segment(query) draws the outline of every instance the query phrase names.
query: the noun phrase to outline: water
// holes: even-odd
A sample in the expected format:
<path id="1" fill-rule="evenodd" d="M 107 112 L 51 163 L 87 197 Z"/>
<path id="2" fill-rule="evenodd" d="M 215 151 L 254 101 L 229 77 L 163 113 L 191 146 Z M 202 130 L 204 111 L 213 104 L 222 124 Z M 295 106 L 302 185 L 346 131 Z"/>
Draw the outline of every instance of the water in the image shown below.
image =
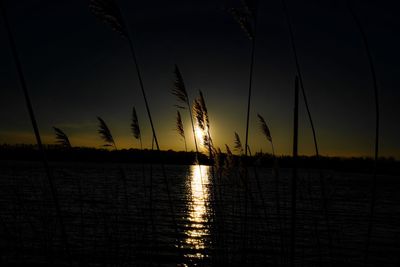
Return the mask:
<path id="1" fill-rule="evenodd" d="M 271 169 L 256 169 L 259 184 L 252 169 L 248 174 L 250 183 L 246 187 L 239 170 L 213 169 L 207 166 L 166 166 L 168 188 L 160 166 L 122 164 L 52 164 L 70 251 L 63 249 L 63 241 L 46 177 L 40 163 L 0 162 L 0 237 L 1 265 L 46 264 L 64 266 L 71 260 L 73 265 L 92 266 L 121 266 L 125 265 L 148 266 L 287 266 L 289 260 L 288 251 L 290 240 L 290 170 L 282 170 L 277 184 Z M 346 264 L 357 266 L 363 263 L 369 204 L 369 175 L 326 172 L 329 224 L 321 208 L 321 200 L 318 173 L 304 169 L 300 174 L 297 204 L 296 251 L 296 263 L 303 266 L 338 266 Z M 374 223 L 370 262 L 371 266 L 399 266 L 400 244 L 400 214 L 399 177 L 381 176 L 379 180 L 377 210 Z"/>
<path id="2" fill-rule="evenodd" d="M 185 244 L 191 248 L 196 253 L 187 253 L 183 256 L 191 261 L 194 259 L 199 261 L 210 256 L 204 252 L 210 241 L 210 231 L 208 228 L 208 218 L 209 208 L 208 204 L 211 198 L 208 185 L 210 184 L 209 171 L 209 167 L 205 166 L 194 165 L 190 167 L 190 173 L 187 177 L 189 185 L 187 191 L 190 195 L 188 200 L 189 208 L 187 229 L 183 232 L 186 236 L 185 240 Z"/>

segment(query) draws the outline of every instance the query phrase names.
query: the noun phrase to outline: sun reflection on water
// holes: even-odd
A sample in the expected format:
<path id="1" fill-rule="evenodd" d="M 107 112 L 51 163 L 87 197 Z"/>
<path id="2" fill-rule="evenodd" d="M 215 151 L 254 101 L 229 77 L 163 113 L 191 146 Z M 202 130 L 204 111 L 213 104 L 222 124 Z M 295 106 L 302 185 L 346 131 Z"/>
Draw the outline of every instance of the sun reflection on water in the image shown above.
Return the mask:
<path id="1" fill-rule="evenodd" d="M 189 203 L 189 212 L 188 216 L 189 222 L 185 231 L 187 237 L 185 241 L 186 245 L 189 249 L 190 253 L 186 253 L 185 257 L 189 259 L 202 259 L 208 256 L 201 251 L 207 247 L 209 232 L 207 221 L 207 203 L 209 200 L 209 194 L 208 187 L 209 181 L 208 170 L 208 166 L 196 165 L 192 165 L 190 173 L 190 189 L 191 191 Z"/>

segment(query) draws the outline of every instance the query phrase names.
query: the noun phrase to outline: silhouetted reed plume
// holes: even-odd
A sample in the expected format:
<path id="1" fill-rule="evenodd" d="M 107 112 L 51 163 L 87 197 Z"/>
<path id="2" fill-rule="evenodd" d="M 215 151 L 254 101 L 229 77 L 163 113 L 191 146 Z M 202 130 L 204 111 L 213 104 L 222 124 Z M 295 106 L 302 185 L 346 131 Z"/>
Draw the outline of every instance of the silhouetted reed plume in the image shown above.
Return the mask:
<path id="1" fill-rule="evenodd" d="M 253 40 L 255 36 L 255 4 L 253 0 L 251 4 L 250 1 L 243 1 L 242 2 L 242 6 L 239 8 L 229 8 L 228 11 L 233 17 L 234 18 L 250 40 Z"/>
<path id="2" fill-rule="evenodd" d="M 199 99 L 198 99 L 202 110 L 203 116 L 204 126 L 207 127 L 203 130 L 207 130 L 209 136 L 209 131 L 210 125 L 208 111 L 205 101 L 204 96 L 201 90 L 199 90 Z"/>
<path id="3" fill-rule="evenodd" d="M 117 31 L 123 38 L 128 38 L 128 32 L 118 6 L 115 0 L 90 0 L 89 8 L 91 12 L 103 22 L 110 26 L 112 30 Z"/>
<path id="4" fill-rule="evenodd" d="M 131 127 L 131 131 L 135 139 L 139 140 L 140 144 L 140 148 L 142 149 L 142 143 L 141 132 L 138 118 L 137 113 L 135 107 L 133 107 L 132 112 Z"/>
<path id="5" fill-rule="evenodd" d="M 244 151 L 240 138 L 239 134 L 236 132 L 233 134 L 235 135 L 234 144 L 234 149 L 240 153 L 240 155 L 243 155 Z"/>
<path id="6" fill-rule="evenodd" d="M 117 150 L 117 148 L 113 137 L 107 125 L 103 119 L 99 117 L 97 117 L 97 118 L 99 122 L 98 128 L 98 132 L 100 136 L 105 143 L 104 146 L 108 147 L 111 146 L 116 150 Z"/>
<path id="7" fill-rule="evenodd" d="M 272 146 L 273 153 L 274 155 L 274 151 L 272 139 L 269 127 L 268 127 L 264 118 L 259 114 L 257 114 L 258 120 L 259 118 L 260 126 L 262 132 L 269 142 L 271 142 Z"/>
<path id="8" fill-rule="evenodd" d="M 188 110 L 191 122 L 192 130 L 194 141 L 196 153 L 196 161 L 198 161 L 199 152 L 198 147 L 197 141 L 194 124 L 192 110 L 190 103 L 190 101 L 185 85 L 182 75 L 177 65 L 175 65 L 174 73 L 175 75 L 174 88 L 172 89 L 172 93 L 182 105 L 176 105 L 178 108 L 185 109 L 187 108 Z"/>
<path id="9" fill-rule="evenodd" d="M 201 104 L 199 100 L 199 99 L 195 99 L 193 103 L 193 112 L 194 116 L 196 119 L 197 125 L 198 125 L 200 129 L 204 131 L 206 127 L 205 126 L 204 116 L 202 106 L 201 108 Z"/>
<path id="10" fill-rule="evenodd" d="M 272 152 L 272 154 L 275 158 L 275 151 L 271 134 L 270 130 L 264 118 L 259 114 L 257 114 L 257 116 L 259 120 L 260 125 L 260 129 L 263 134 L 266 138 L 271 144 Z"/>
<path id="11" fill-rule="evenodd" d="M 68 137 L 61 129 L 54 127 L 53 126 L 54 131 L 55 131 L 57 143 L 66 148 L 72 148 L 71 144 Z"/>
<path id="12" fill-rule="evenodd" d="M 183 138 L 185 146 L 185 150 L 187 153 L 187 146 L 186 141 L 184 128 L 180 112 L 178 111 L 177 110 L 176 125 L 176 129 L 179 135 Z"/>
<path id="13" fill-rule="evenodd" d="M 177 100 L 185 105 L 187 106 L 178 106 L 177 107 L 182 109 L 189 108 L 188 105 L 190 105 L 189 99 L 184 82 L 182 75 L 177 65 L 175 65 L 174 73 L 175 75 L 174 87 L 172 90 L 172 94 L 177 97 Z"/>
<path id="14" fill-rule="evenodd" d="M 201 90 L 199 92 L 199 96 L 198 98 L 194 100 L 193 107 L 193 112 L 196 119 L 199 127 L 203 132 L 204 134 L 203 139 L 203 143 L 205 147 L 209 150 L 210 159 L 213 159 L 213 155 L 214 149 L 212 140 L 210 132 L 210 125 L 208 111 L 204 97 L 204 96 Z"/>

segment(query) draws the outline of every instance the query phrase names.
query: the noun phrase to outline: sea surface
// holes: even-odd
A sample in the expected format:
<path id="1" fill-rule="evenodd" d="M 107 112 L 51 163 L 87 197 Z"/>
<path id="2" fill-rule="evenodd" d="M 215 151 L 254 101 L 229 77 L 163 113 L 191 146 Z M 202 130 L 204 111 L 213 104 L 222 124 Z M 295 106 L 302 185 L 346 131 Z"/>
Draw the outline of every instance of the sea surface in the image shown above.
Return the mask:
<path id="1" fill-rule="evenodd" d="M 400 266 L 400 176 L 378 176 L 376 209 L 371 219 L 370 212 L 371 175 L 302 169 L 297 180 L 296 209 L 292 207 L 292 169 L 275 170 L 258 167 L 243 168 L 235 167 L 230 168 L 193 165 L 189 166 L 93 163 L 51 163 L 51 176 L 55 191 L 51 190 L 50 182 L 40 162 L 18 162 L 2 161 L 0 167 L 0 266 L 30 266 L 34 265 L 67 266 L 289 266 L 293 259 L 297 266 L 366 266 Z M 371 244 L 367 249 L 367 228 L 372 219 Z"/>

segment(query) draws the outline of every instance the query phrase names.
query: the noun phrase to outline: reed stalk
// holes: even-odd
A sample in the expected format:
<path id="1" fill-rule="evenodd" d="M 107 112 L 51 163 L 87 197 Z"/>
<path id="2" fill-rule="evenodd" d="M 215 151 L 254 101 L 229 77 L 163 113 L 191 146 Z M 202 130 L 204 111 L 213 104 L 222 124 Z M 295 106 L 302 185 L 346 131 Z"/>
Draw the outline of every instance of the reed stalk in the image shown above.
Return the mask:
<path id="1" fill-rule="evenodd" d="M 3 0 L 0 0 L 0 7 L 4 22 L 13 58 L 15 63 L 18 76 L 23 92 L 25 99 L 26 104 L 33 129 L 36 141 L 41 155 L 41 159 L 44 166 L 56 212 L 60 227 L 64 248 L 66 251 L 68 258 L 69 264 L 72 265 L 70 250 L 69 244 L 64 221 L 62 214 L 60 205 L 56 185 L 55 187 L 54 177 L 48 162 L 45 149 L 43 145 L 39 129 L 31 101 L 29 93 L 27 84 L 20 59 L 18 53 L 17 48 L 12 31 L 10 26 L 8 17 L 5 5 Z"/>
<path id="2" fill-rule="evenodd" d="M 116 0 L 91 0 L 90 8 L 94 14 L 111 27 L 115 31 L 119 33 L 123 38 L 127 40 L 133 62 L 139 82 L 140 88 L 145 105 L 146 111 L 151 128 L 155 144 L 159 155 L 161 156 L 161 151 L 152 117 L 148 100 L 140 68 L 137 57 L 133 39 L 128 26 L 126 23 L 120 8 Z M 167 193 L 172 222 L 174 226 L 176 235 L 178 236 L 178 226 L 175 218 L 175 214 L 168 177 L 167 176 L 164 164 L 161 164 L 162 173 Z"/>
<path id="3" fill-rule="evenodd" d="M 250 121 L 251 100 L 253 83 L 253 79 L 255 56 L 257 25 L 257 21 L 258 1 L 249 1 L 243 0 L 241 8 L 230 8 L 231 13 L 236 20 L 247 35 L 251 42 L 251 53 L 249 69 L 248 93 L 247 102 L 246 122 L 245 145 L 244 149 L 245 153 L 245 161 L 247 160 L 249 144 L 248 146 L 249 127 Z M 243 228 L 244 228 L 244 236 L 246 236 L 247 228 L 247 222 L 248 196 L 249 192 L 248 191 L 249 187 L 248 182 L 248 171 L 246 166 L 245 177 L 245 188 L 246 192 L 245 197 L 245 220 Z M 244 237 L 243 252 L 243 265 L 246 261 L 246 242 Z"/>
<path id="4" fill-rule="evenodd" d="M 294 58 L 295 64 L 298 80 L 306 109 L 312 132 L 314 146 L 315 148 L 315 153 L 317 164 L 317 168 L 319 172 L 319 179 L 321 191 L 322 205 L 322 210 L 324 217 L 326 225 L 327 231 L 327 235 L 329 247 L 329 253 L 332 254 L 332 241 L 330 225 L 330 217 L 328 207 L 328 201 L 326 191 L 325 179 L 320 166 L 320 157 L 316 131 L 315 127 L 304 86 L 302 73 L 301 68 L 299 61 L 297 49 L 292 25 L 288 8 L 285 0 L 281 0 L 283 8 L 284 15 L 286 20 L 289 33 L 290 41 Z"/>
<path id="5" fill-rule="evenodd" d="M 260 129 L 263 134 L 271 145 L 271 149 L 273 158 L 273 175 L 275 178 L 275 198 L 277 214 L 278 223 L 280 235 L 280 240 L 281 244 L 280 248 L 281 252 L 281 258 L 282 264 L 284 261 L 284 256 L 285 252 L 284 243 L 284 236 L 283 232 L 282 223 L 280 203 L 280 199 L 279 176 L 279 172 L 278 161 L 276 157 L 275 152 L 272 136 L 269 128 L 264 118 L 259 114 L 257 114 L 257 116 L 259 120 L 260 125 Z"/>
<path id="6" fill-rule="evenodd" d="M 172 91 L 172 94 L 177 98 L 178 102 L 182 103 L 185 106 L 176 106 L 179 108 L 186 109 L 187 107 L 189 114 L 191 123 L 194 142 L 196 153 L 196 160 L 198 163 L 199 156 L 199 152 L 197 140 L 195 130 L 193 118 L 192 109 L 189 96 L 187 92 L 183 77 L 178 66 L 176 65 L 175 64 L 174 75 L 175 73 L 175 78 L 174 87 Z"/>
<path id="7" fill-rule="evenodd" d="M 379 95 L 379 91 L 376 72 L 374 63 L 366 32 L 363 27 L 353 8 L 347 0 L 347 6 L 351 16 L 354 21 L 359 32 L 364 46 L 369 66 L 373 84 L 374 97 L 375 103 L 375 128 L 374 157 L 373 174 L 371 184 L 370 195 L 371 193 L 369 216 L 367 232 L 366 244 L 365 251 L 365 256 L 364 260 L 366 266 L 369 260 L 369 256 L 371 241 L 371 237 L 373 229 L 373 222 L 375 211 L 376 202 L 377 186 L 377 168 L 379 156 L 379 150 L 380 128 L 380 114 Z"/>
<path id="8" fill-rule="evenodd" d="M 296 76 L 295 85 L 295 96 L 294 109 L 293 144 L 293 155 L 292 153 L 293 161 L 292 173 L 291 188 L 291 230 L 290 235 L 291 239 L 290 252 L 290 261 L 291 267 L 295 267 L 296 255 L 295 251 L 296 249 L 296 219 L 297 215 L 296 202 L 298 172 L 297 168 L 298 152 L 298 121 L 299 99 L 299 80 Z"/>

